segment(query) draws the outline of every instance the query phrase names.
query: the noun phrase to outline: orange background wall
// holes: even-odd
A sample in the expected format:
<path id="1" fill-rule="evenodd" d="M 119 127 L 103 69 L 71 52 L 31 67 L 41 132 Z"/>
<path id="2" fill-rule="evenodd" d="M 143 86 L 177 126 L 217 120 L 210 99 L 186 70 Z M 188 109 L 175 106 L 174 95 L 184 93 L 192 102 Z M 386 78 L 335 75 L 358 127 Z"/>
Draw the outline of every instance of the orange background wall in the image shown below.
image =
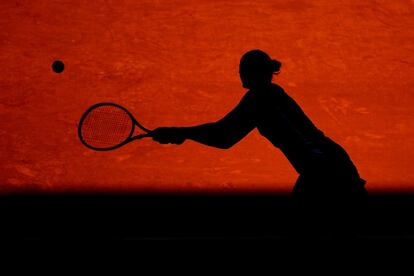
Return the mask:
<path id="1" fill-rule="evenodd" d="M 150 140 L 133 143 L 113 152 L 94 152 L 82 146 L 77 137 L 77 123 L 84 110 L 96 102 L 113 101 L 126 107 L 148 128 L 163 126 L 187 126 L 217 120 L 236 105 L 244 93 L 238 78 L 238 65 L 241 54 L 258 47 L 283 62 L 282 73 L 276 79 L 324 132 L 345 147 L 358 167 L 370 191 L 414 190 L 413 134 L 414 42 L 414 1 L 405 0 L 359 1 L 324 0 L 316 1 L 294 0 L 218 1 L 172 0 L 42 1 L 10 1 L 0 1 L 0 192 L 44 191 L 290 191 L 297 175 L 282 154 L 255 131 L 230 150 L 213 149 L 190 141 L 180 146 L 156 144 Z M 67 69 L 61 74 L 54 74 L 50 67 L 55 58 L 63 60 Z"/>

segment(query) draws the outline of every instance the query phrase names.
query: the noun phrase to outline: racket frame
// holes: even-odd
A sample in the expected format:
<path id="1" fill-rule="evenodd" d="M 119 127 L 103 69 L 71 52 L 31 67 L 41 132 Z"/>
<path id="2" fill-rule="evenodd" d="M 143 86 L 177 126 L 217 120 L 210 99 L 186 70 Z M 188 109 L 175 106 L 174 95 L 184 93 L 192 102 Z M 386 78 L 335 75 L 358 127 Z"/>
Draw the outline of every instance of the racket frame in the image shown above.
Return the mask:
<path id="1" fill-rule="evenodd" d="M 97 151 L 108 151 L 116 149 L 132 141 L 146 137 L 151 137 L 150 130 L 141 125 L 126 108 L 120 105 L 110 102 L 102 102 L 93 105 L 86 110 L 82 116 L 79 122 L 78 127 L 78 134 L 79 138 L 83 145 L 90 149 Z M 85 142 L 84 138 L 82 136 L 82 131 L 81 131 L 83 123 L 88 114 L 95 109 L 102 106 L 112 106 L 120 109 L 124 111 L 130 118 L 132 122 L 132 126 L 131 131 L 128 137 L 122 142 L 114 146 L 106 148 L 97 148 L 92 146 Z M 133 136 L 135 130 L 135 126 L 137 126 L 146 133 Z"/>

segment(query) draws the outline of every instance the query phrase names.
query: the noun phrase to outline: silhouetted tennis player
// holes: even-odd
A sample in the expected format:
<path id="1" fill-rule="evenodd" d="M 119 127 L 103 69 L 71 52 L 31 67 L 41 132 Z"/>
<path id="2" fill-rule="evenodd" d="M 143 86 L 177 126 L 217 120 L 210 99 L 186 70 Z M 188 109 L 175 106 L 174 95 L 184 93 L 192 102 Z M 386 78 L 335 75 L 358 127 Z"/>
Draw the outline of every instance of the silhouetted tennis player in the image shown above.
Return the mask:
<path id="1" fill-rule="evenodd" d="M 294 194 L 305 198 L 326 197 L 335 198 L 344 196 L 348 198 L 354 196 L 365 195 L 366 191 L 364 187 L 365 181 L 361 179 L 356 168 L 343 148 L 327 137 L 318 129 L 304 113 L 298 105 L 279 85 L 272 83 L 272 75 L 280 72 L 281 62 L 273 60 L 264 52 L 260 50 L 253 50 L 245 53 L 240 62 L 239 72 L 243 87 L 249 89 L 240 102 L 232 111 L 219 121 L 191 127 L 163 127 L 155 129 L 152 135 L 154 140 L 163 144 L 167 143 L 180 144 L 189 139 L 210 146 L 224 149 L 228 149 L 239 141 L 255 128 L 275 146 L 283 152 L 295 169 L 300 175 L 293 189 Z"/>

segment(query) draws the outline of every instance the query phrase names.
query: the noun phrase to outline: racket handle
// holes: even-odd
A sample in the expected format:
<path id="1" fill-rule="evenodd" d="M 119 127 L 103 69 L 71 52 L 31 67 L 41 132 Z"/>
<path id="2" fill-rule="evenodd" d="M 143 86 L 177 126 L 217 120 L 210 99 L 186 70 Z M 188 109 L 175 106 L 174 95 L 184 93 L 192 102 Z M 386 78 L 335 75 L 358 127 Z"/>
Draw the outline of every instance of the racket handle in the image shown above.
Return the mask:
<path id="1" fill-rule="evenodd" d="M 152 137 L 152 133 L 150 132 L 149 132 L 145 134 L 141 134 L 134 137 L 134 138 L 139 139 L 143 138 Z"/>

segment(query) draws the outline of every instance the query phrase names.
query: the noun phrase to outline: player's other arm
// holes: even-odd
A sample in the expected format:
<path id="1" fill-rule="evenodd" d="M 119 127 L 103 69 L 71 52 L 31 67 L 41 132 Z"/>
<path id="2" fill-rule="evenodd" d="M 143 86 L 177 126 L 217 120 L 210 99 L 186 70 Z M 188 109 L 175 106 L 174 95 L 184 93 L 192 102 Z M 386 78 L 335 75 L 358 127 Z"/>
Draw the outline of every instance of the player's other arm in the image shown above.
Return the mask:
<path id="1" fill-rule="evenodd" d="M 189 127 L 157 128 L 153 134 L 153 139 L 161 143 L 168 143 L 181 144 L 184 140 L 189 139 L 201 143 L 205 145 L 223 149 L 228 149 L 245 137 L 249 132 L 255 128 L 255 122 L 250 100 L 245 96 L 239 104 L 229 113 L 223 118 L 215 122 Z"/>

